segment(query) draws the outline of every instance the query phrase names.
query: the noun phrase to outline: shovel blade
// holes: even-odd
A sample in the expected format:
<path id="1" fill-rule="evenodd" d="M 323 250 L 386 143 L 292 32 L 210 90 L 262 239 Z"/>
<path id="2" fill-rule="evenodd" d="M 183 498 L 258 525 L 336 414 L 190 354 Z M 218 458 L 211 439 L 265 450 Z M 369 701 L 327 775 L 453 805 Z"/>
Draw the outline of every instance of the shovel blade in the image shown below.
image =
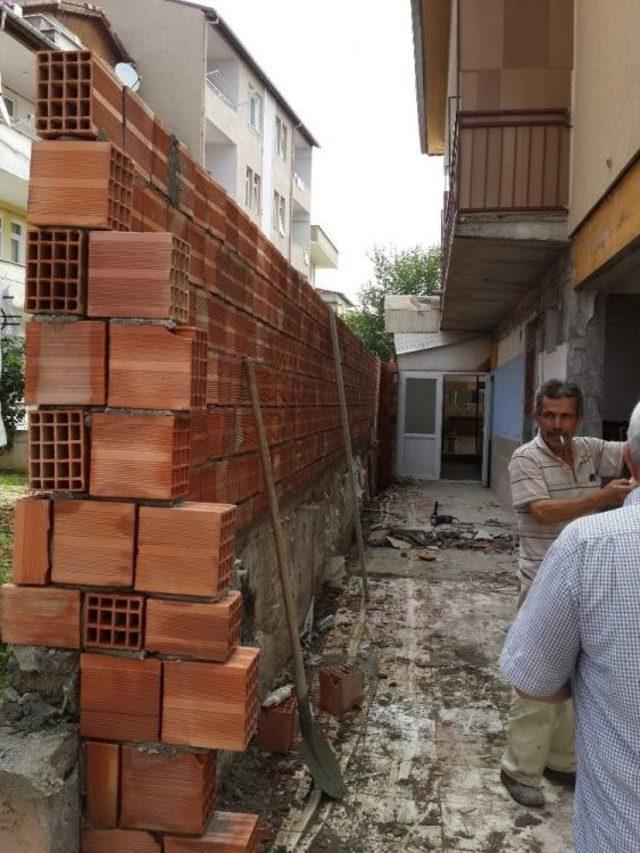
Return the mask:
<path id="1" fill-rule="evenodd" d="M 303 756 L 315 783 L 323 792 L 332 798 L 338 800 L 343 799 L 345 791 L 345 784 L 339 764 L 323 733 L 313 720 L 311 714 L 310 708 L 307 703 L 300 705 L 300 725 L 303 742 Z"/>

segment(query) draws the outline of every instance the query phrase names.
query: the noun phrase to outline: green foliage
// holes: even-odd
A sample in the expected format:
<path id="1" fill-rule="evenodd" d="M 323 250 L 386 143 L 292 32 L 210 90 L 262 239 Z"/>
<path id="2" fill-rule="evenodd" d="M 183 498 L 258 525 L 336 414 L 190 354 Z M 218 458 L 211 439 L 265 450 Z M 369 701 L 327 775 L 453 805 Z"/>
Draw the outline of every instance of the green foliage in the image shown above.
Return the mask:
<path id="1" fill-rule="evenodd" d="M 15 338 L 3 338 L 1 342 L 2 350 L 2 373 L 0 379 L 0 400 L 2 408 L 2 416 L 7 435 L 7 446 L 11 448 L 16 430 L 23 419 L 25 412 L 23 400 L 24 394 L 24 340 Z"/>
<path id="2" fill-rule="evenodd" d="M 406 250 L 386 249 L 375 247 L 369 256 L 374 266 L 374 278 L 362 287 L 358 295 L 358 308 L 345 317 L 345 322 L 358 337 L 384 361 L 389 361 L 392 353 L 392 336 L 384 331 L 384 299 L 387 294 L 424 296 L 436 291 L 440 285 L 441 253 L 439 246 L 432 246 L 426 249 L 418 246 Z"/>

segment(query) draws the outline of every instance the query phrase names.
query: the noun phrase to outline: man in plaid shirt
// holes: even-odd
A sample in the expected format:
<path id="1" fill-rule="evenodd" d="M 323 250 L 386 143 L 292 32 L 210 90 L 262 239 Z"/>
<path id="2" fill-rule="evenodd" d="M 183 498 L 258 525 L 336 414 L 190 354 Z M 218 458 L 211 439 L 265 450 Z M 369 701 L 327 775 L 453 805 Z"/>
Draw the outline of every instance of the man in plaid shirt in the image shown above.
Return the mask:
<path id="1" fill-rule="evenodd" d="M 640 488 L 632 490 L 621 509 L 583 518 L 570 524 L 550 548 L 505 642 L 500 665 L 518 693 L 525 698 L 554 703 L 573 697 L 576 720 L 577 777 L 574 820 L 576 853 L 638 853 L 640 849 Z M 631 418 L 625 455 L 635 483 L 640 483 L 640 403 Z"/>

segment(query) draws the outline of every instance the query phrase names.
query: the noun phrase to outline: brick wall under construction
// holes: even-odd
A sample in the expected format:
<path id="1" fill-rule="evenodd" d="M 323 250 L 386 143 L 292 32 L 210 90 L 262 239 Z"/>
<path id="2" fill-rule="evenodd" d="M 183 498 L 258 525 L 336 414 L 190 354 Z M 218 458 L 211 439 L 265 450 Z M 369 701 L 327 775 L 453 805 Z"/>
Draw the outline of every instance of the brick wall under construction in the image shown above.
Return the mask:
<path id="1" fill-rule="evenodd" d="M 16 506 L 14 582 L 3 589 L 2 639 L 8 643 L 80 650 L 80 719 L 86 783 L 82 841 L 83 853 L 257 849 L 257 816 L 214 812 L 217 750 L 244 751 L 256 728 L 260 649 L 240 646 L 242 594 L 230 590 L 236 530 L 247 530 L 264 516 L 266 503 L 243 361 L 254 358 L 279 495 L 284 499 L 311 485 L 344 456 L 327 305 L 134 93 L 123 87 L 99 59 L 85 51 L 38 54 L 37 129 L 43 140 L 33 144 L 28 214 L 26 309 L 34 316 L 27 325 L 25 399 L 29 406 L 30 484 L 35 493 Z M 380 362 L 339 322 L 339 335 L 352 439 L 355 449 L 369 445 L 378 408 Z"/>

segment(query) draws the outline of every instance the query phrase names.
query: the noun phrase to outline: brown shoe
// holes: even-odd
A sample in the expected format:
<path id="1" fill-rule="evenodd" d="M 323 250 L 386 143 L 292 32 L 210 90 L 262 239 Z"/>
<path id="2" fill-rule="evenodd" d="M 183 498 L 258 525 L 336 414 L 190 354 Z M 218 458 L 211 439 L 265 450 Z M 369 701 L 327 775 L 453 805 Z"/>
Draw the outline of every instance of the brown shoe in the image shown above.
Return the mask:
<path id="1" fill-rule="evenodd" d="M 500 780 L 514 800 L 521 805 L 530 808 L 542 808 L 545 804 L 545 800 L 541 790 L 535 787 L 522 784 L 518 782 L 510 776 L 502 769 L 500 775 Z"/>
<path id="2" fill-rule="evenodd" d="M 575 790 L 576 778 L 576 772 L 567 772 L 555 770 L 547 767 L 543 772 L 544 776 L 549 779 L 572 790 Z"/>

